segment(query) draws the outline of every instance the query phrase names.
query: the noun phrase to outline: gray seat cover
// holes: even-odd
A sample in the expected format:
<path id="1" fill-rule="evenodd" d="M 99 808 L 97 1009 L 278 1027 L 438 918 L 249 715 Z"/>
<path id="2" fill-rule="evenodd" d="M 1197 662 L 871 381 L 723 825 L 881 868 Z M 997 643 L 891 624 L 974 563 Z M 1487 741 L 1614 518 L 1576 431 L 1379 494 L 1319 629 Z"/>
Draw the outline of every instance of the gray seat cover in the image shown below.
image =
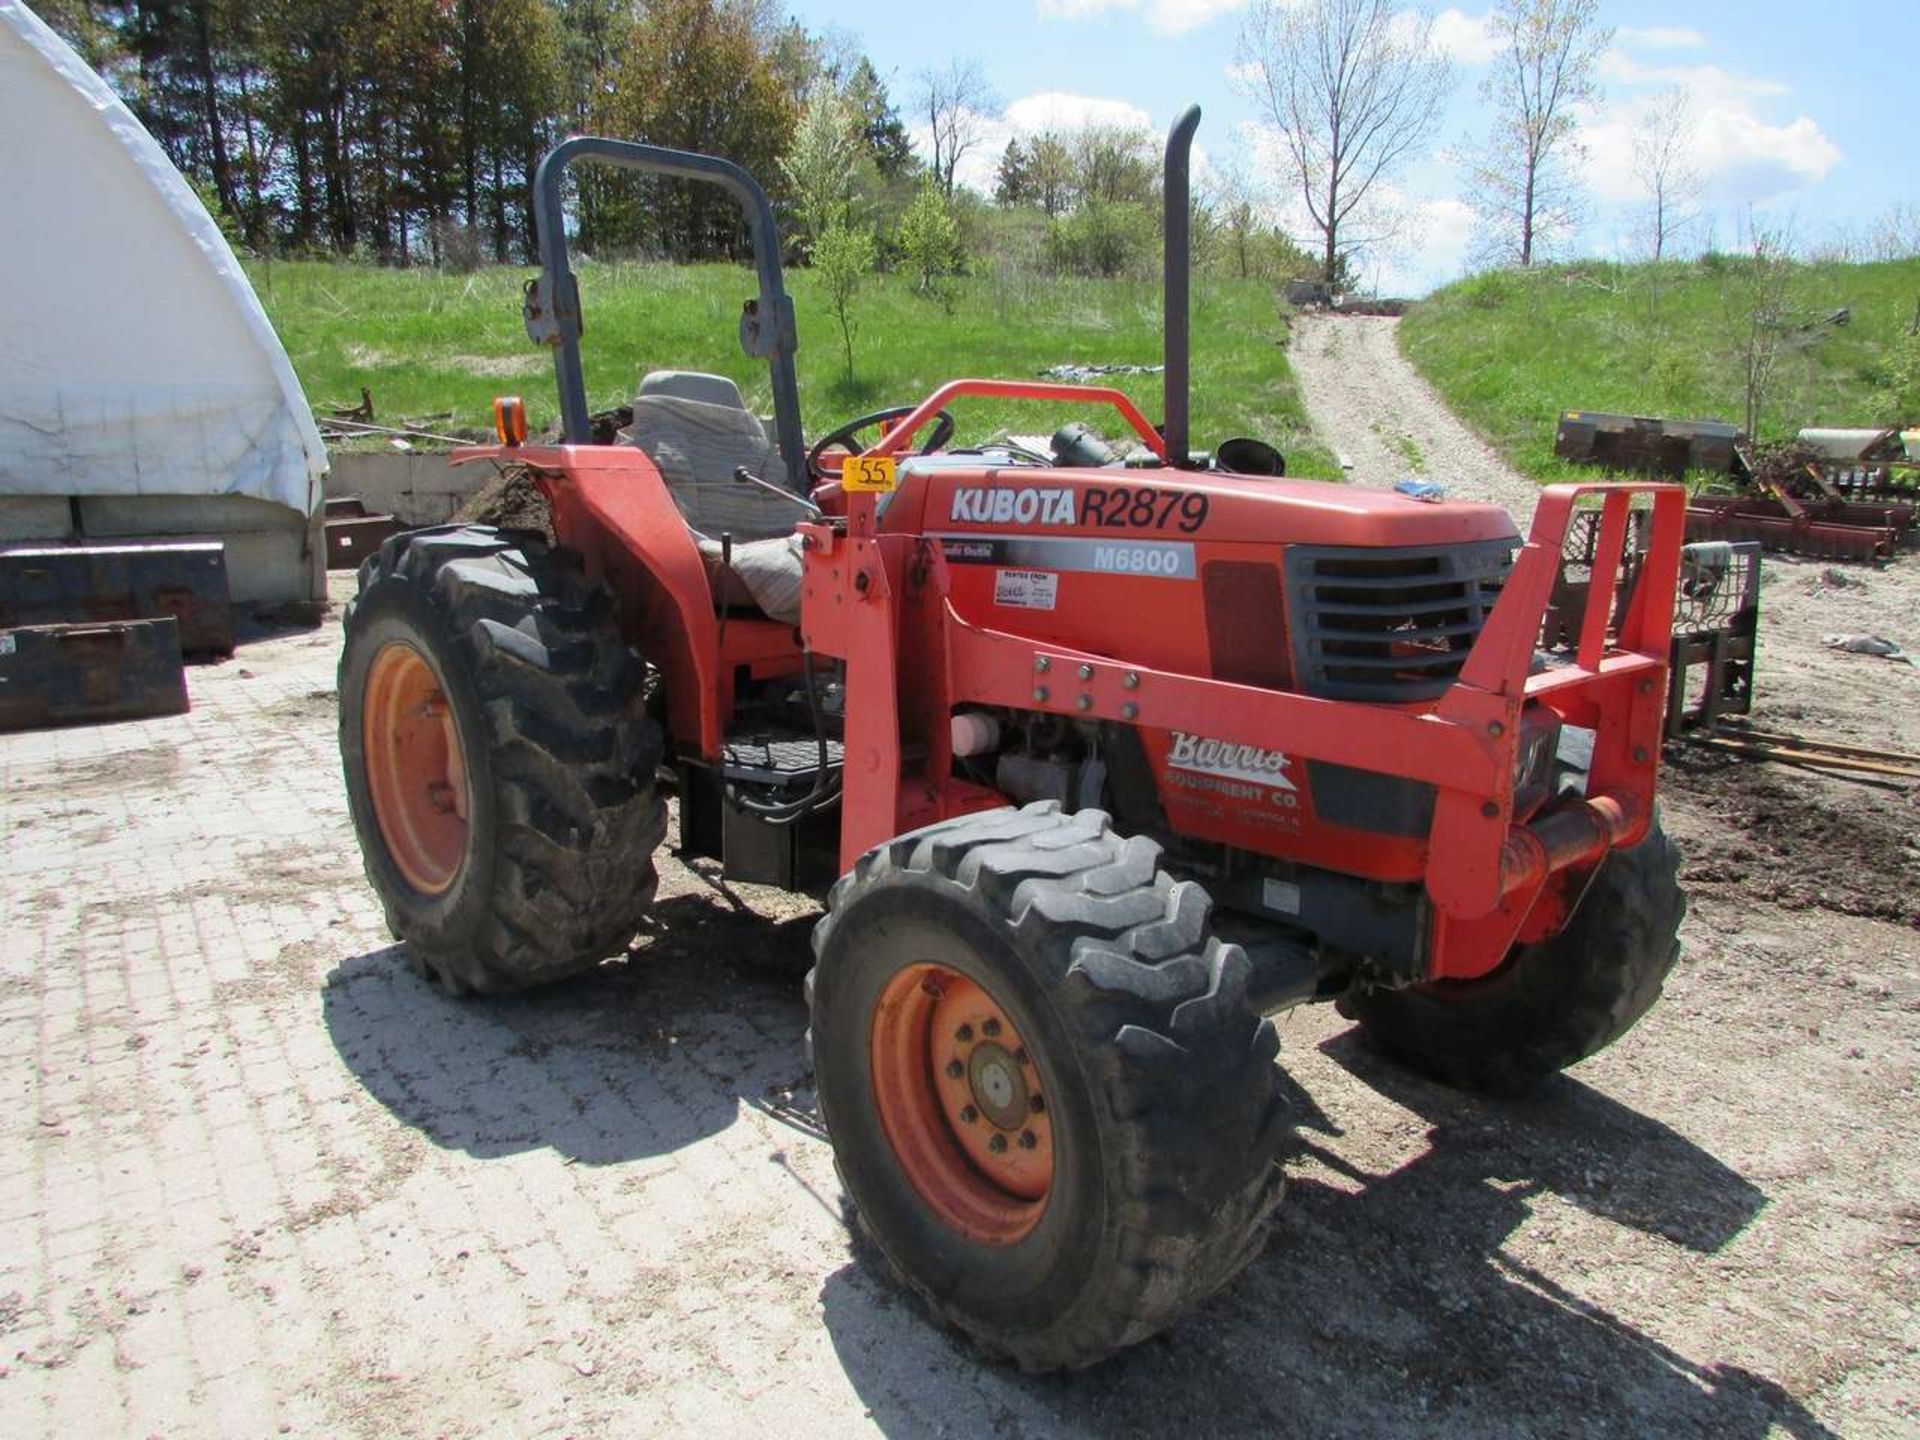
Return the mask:
<path id="1" fill-rule="evenodd" d="M 736 482 L 733 471 L 743 466 L 755 475 L 778 483 L 782 472 L 777 451 L 763 423 L 746 408 L 736 385 L 724 376 L 668 371 L 647 375 L 635 399 L 630 438 L 654 460 L 714 577 L 716 592 L 724 604 L 749 600 L 773 618 L 797 624 L 799 617 L 802 565 L 800 542 L 792 530 L 803 511 L 760 487 Z M 723 534 L 732 536 L 732 575 L 720 575 Z"/>

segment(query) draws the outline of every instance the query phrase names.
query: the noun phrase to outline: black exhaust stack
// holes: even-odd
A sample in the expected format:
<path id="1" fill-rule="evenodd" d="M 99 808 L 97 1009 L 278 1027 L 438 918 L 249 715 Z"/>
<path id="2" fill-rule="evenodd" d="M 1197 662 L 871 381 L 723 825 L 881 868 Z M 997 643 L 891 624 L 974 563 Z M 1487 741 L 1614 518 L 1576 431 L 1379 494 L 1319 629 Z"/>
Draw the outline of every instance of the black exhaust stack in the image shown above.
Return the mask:
<path id="1" fill-rule="evenodd" d="M 1162 430 L 1171 465 L 1184 468 L 1190 467 L 1190 217 L 1189 151 L 1201 117 L 1200 106 L 1192 105 L 1182 113 L 1171 128 L 1166 144 L 1164 166 L 1164 263 L 1163 342 L 1164 420 Z"/>

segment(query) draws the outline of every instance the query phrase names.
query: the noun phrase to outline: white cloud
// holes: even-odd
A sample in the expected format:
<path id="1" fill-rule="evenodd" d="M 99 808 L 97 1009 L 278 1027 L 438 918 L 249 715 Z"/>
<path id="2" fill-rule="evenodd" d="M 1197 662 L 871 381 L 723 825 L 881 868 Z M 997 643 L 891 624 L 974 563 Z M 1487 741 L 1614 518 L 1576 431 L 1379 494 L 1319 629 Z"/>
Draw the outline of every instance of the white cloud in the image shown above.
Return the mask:
<path id="1" fill-rule="evenodd" d="M 1678 85 L 1698 100 L 1718 103 L 1725 100 L 1775 97 L 1791 93 L 1791 88 L 1784 83 L 1759 77 L 1739 75 L 1715 65 L 1679 66 L 1645 66 L 1615 48 L 1602 53 L 1599 68 L 1603 80 L 1626 86 Z"/>
<path id="2" fill-rule="evenodd" d="M 1401 212 L 1403 239 L 1399 244 L 1383 247 L 1381 256 L 1367 276 L 1383 295 L 1418 297 L 1466 272 L 1478 218 L 1470 205 L 1453 197 L 1418 199 L 1397 195 L 1390 197 Z"/>
<path id="3" fill-rule="evenodd" d="M 964 153 L 956 170 L 956 183 L 981 193 L 990 193 L 995 187 L 999 162 L 1009 141 L 1050 131 L 1065 136 L 1092 127 L 1155 131 L 1150 112 L 1127 101 L 1049 90 L 1013 100 L 1001 115 L 974 115 L 979 141 Z M 909 139 L 923 160 L 931 157 L 931 134 L 924 122 L 908 126 Z M 1206 175 L 1206 156 L 1199 146 L 1194 147 L 1194 171 L 1197 178 Z"/>
<path id="4" fill-rule="evenodd" d="M 1061 92 L 1041 92 L 1014 101 L 1006 108 L 1005 119 L 1013 129 L 1023 134 L 1035 134 L 1050 130 L 1069 133 L 1090 127 L 1144 129 L 1151 128 L 1151 116 L 1145 109 L 1126 101 Z"/>
<path id="5" fill-rule="evenodd" d="M 1616 43 L 1622 46 L 1646 49 L 1702 48 L 1706 43 L 1705 36 L 1698 31 L 1681 27 L 1626 27 L 1617 27 L 1615 34 Z"/>
<path id="6" fill-rule="evenodd" d="M 1499 53 L 1500 43 L 1493 30 L 1491 12 L 1475 17 L 1455 8 L 1449 8 L 1434 17 L 1432 36 L 1435 46 L 1444 54 L 1465 65 L 1480 65 L 1488 63 Z"/>
<path id="7" fill-rule="evenodd" d="M 1236 12 L 1245 6 L 1247 0 L 1037 0 L 1038 13 L 1044 18 L 1078 20 L 1115 12 L 1142 12 L 1148 24 L 1156 32 L 1169 35 L 1183 35 L 1222 16 Z"/>
<path id="8" fill-rule="evenodd" d="M 1710 207 L 1761 204 L 1822 180 L 1842 158 L 1841 151 L 1813 118 L 1803 113 L 1781 123 L 1766 116 L 1764 103 L 1791 94 L 1789 87 L 1773 80 L 1733 73 L 1713 65 L 1673 67 L 1642 67 L 1616 50 L 1603 57 L 1603 72 L 1617 90 L 1606 106 L 1582 119 L 1579 136 L 1586 151 L 1585 177 L 1597 199 L 1631 204 L 1644 198 L 1631 166 L 1634 127 L 1651 103 L 1653 88 L 1676 86 L 1686 95 L 1690 109 L 1688 165 L 1700 173 L 1706 189 L 1702 201 Z"/>

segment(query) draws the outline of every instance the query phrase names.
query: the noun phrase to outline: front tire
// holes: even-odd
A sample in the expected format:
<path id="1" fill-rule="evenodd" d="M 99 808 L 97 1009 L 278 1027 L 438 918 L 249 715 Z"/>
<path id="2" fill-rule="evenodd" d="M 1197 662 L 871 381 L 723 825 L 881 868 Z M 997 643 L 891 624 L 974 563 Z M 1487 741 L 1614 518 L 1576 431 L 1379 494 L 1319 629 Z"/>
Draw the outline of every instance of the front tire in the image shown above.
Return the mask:
<path id="1" fill-rule="evenodd" d="M 653 854 L 666 829 L 665 805 L 654 789 L 661 734 L 644 712 L 639 667 L 614 624 L 608 593 L 588 583 L 573 558 L 531 534 L 447 525 L 393 537 L 362 566 L 357 599 L 348 607 L 339 681 L 341 751 L 349 804 L 369 879 L 383 902 L 391 932 L 406 943 L 415 964 L 453 993 L 510 991 L 565 977 L 622 951 L 637 928 L 655 889 Z"/>
<path id="2" fill-rule="evenodd" d="M 1522 1094 L 1565 1068 L 1600 1051 L 1626 1033 L 1654 1004 L 1679 954 L 1678 930 L 1687 905 L 1678 880 L 1679 854 L 1657 821 L 1639 845 L 1607 855 L 1578 909 L 1559 933 L 1535 945 L 1520 947 L 1497 971 L 1477 980 L 1436 982 L 1399 989 L 1361 992 L 1343 998 L 1340 1006 L 1382 1050 L 1424 1074 L 1460 1088 L 1495 1094 Z"/>
<path id="3" fill-rule="evenodd" d="M 1282 1185 L 1278 1157 L 1286 1132 L 1273 1026 L 1246 1003 L 1250 965 L 1240 948 L 1211 937 L 1206 892 L 1158 869 L 1159 846 L 1115 835 L 1101 812 L 1064 813 L 1051 802 L 963 817 L 892 841 L 867 854 L 837 886 L 814 938 L 817 965 L 808 982 L 817 1091 L 842 1180 L 864 1228 L 896 1273 L 941 1320 L 1030 1370 L 1085 1366 L 1159 1331 L 1225 1284 L 1256 1254 Z"/>

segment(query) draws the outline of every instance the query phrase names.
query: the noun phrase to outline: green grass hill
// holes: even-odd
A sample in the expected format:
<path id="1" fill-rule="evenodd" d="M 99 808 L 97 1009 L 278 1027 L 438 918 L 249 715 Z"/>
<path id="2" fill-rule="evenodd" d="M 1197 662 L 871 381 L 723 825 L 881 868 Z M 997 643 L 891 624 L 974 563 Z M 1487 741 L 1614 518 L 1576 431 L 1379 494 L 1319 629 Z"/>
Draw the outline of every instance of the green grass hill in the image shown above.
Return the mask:
<path id="1" fill-rule="evenodd" d="M 1630 266 L 1592 262 L 1481 274 L 1442 289 L 1409 311 L 1399 334 L 1404 352 L 1452 408 L 1525 472 L 1545 481 L 1573 473 L 1551 455 L 1557 415 L 1570 408 L 1745 423 L 1747 344 L 1758 286 L 1752 259 L 1709 254 L 1699 260 Z M 1780 342 L 1760 408 L 1758 439 L 1785 439 L 1802 427 L 1920 423 L 1920 259 L 1867 264 L 1810 263 L 1786 265 L 1781 290 L 1763 312 L 1780 317 L 1767 333 Z"/>
<path id="2" fill-rule="evenodd" d="M 495 395 L 522 394 L 536 431 L 558 414 L 550 358 L 527 339 L 520 319 L 520 288 L 530 270 L 514 267 L 459 274 L 315 262 L 252 263 L 249 274 L 314 406 L 353 405 L 366 387 L 382 421 L 452 414 L 426 428 L 484 428 Z M 976 276 L 955 281 L 949 306 L 915 294 L 902 276 L 875 276 L 854 302 L 856 379 L 847 384 L 839 331 L 809 270 L 789 271 L 802 336 L 797 365 L 808 437 L 868 410 L 918 401 L 951 377 L 1030 378 L 1057 364 L 1157 364 L 1161 357 L 1160 294 L 1150 281 Z M 602 409 L 631 398 L 640 376 L 654 367 L 700 369 L 731 375 L 762 414 L 771 406 L 765 364 L 743 356 L 736 337 L 740 304 L 754 290 L 751 271 L 721 264 L 588 263 L 579 269 L 585 327 L 583 354 L 591 404 Z M 1277 297 L 1261 282 L 1200 278 L 1194 286 L 1193 429 L 1196 445 L 1249 434 L 1281 446 L 1293 472 L 1338 478 L 1338 468 L 1309 442 L 1305 416 L 1287 366 Z M 956 407 L 962 442 L 1000 432 L 1047 433 L 1069 419 L 1086 419 L 1114 439 L 1124 430 L 1117 414 L 1061 406 L 969 400 Z M 1112 378 L 1156 420 L 1162 409 L 1158 374 Z"/>

